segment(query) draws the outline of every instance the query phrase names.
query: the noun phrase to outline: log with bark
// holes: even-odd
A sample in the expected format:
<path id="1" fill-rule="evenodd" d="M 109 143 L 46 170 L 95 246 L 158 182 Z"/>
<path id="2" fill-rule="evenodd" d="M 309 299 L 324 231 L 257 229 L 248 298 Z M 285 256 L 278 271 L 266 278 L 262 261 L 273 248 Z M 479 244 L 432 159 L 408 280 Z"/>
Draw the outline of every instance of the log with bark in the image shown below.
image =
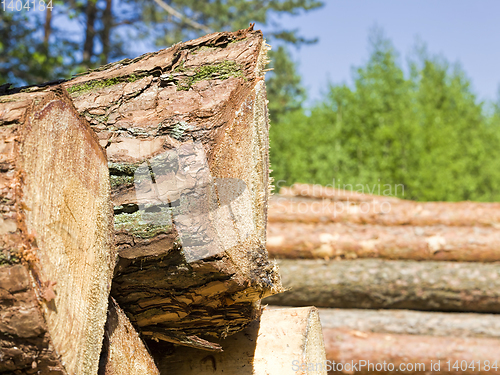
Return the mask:
<path id="1" fill-rule="evenodd" d="M 79 115 L 63 88 L 55 86 L 44 92 L 22 93 L 0 97 L 0 183 L 2 216 L 0 220 L 0 372 L 36 374 L 89 374 L 97 372 L 106 315 L 107 304 L 116 257 L 113 242 L 114 235 L 108 171 L 106 155 L 86 120 Z"/>
<path id="2" fill-rule="evenodd" d="M 499 374 L 500 340 L 489 338 L 468 338 L 423 336 L 417 335 L 370 333 L 338 328 L 324 329 L 327 364 L 331 366 L 329 374 L 373 374 L 420 374 L 424 373 L 433 374 Z"/>
<path id="3" fill-rule="evenodd" d="M 340 223 L 309 223 L 287 222 L 270 222 L 267 229 L 267 246 L 270 256 L 278 258 L 335 259 L 378 258 L 400 260 L 428 260 L 451 261 L 495 262 L 500 261 L 500 231 L 494 227 L 452 227 L 443 225 L 425 226 L 420 227 L 408 225 L 390 226 L 365 224 Z"/>
<path id="4" fill-rule="evenodd" d="M 400 310 L 338 309 L 319 308 L 319 313 L 323 329 L 340 328 L 363 332 L 429 336 L 454 337 L 495 338 L 500 339 L 500 315 L 494 314 L 439 312 Z"/>
<path id="5" fill-rule="evenodd" d="M 326 374 L 326 371 L 308 371 L 307 364 L 312 363 L 324 363 L 326 359 L 320 321 L 317 309 L 312 307 L 273 310 L 265 309 L 259 319 L 252 323 L 244 330 L 230 337 L 217 341 L 225 351 L 218 353 L 209 353 L 191 348 L 183 347 L 177 347 L 168 354 L 163 353 L 159 360 L 160 373 L 165 375 L 216 374 L 260 375 L 275 374 L 305 374 L 315 375 Z"/>
<path id="6" fill-rule="evenodd" d="M 264 299 L 263 303 L 291 306 L 306 306 L 350 308 L 396 308 L 437 311 L 487 312 L 496 313 L 500 312 L 500 267 L 494 263 L 439 262 L 429 261 L 421 262 L 368 259 L 337 261 L 307 260 L 282 260 L 278 261 L 284 287 L 290 290 L 280 294 Z"/>
<path id="7" fill-rule="evenodd" d="M 145 337 L 215 350 L 220 350 L 200 337 L 222 337 L 240 330 L 258 316 L 260 298 L 282 290 L 275 263 L 269 260 L 265 245 L 268 190 L 268 120 L 264 73 L 268 47 L 260 32 L 251 28 L 235 32 L 216 33 L 157 52 L 113 63 L 61 84 L 69 93 L 76 108 L 91 124 L 107 154 L 110 171 L 119 262 L 113 282 L 112 295 Z M 24 93 L 44 91 L 47 87 L 23 88 Z"/>
<path id="8" fill-rule="evenodd" d="M 498 373 L 498 369 L 490 367 L 499 359 L 500 337 L 500 316 L 495 314 L 455 313 L 425 312 L 400 310 L 319 309 L 328 361 L 338 363 L 356 363 L 358 367 L 357 373 L 375 372 L 368 368 L 368 362 L 374 364 L 392 363 L 400 373 L 415 373 L 419 372 L 415 367 L 413 371 L 401 371 L 400 364 L 425 366 L 425 371 L 439 374 L 462 373 L 466 374 L 487 373 Z M 334 372 L 352 374 L 352 369 L 343 367 L 343 371 Z M 484 365 L 489 361 L 490 369 L 485 372 Z M 478 360 L 483 370 L 479 371 Z M 358 366 L 366 363 L 362 370 Z M 395 373 L 388 370 L 384 373 Z M 431 362 L 434 366 L 431 372 Z"/>
<path id="9" fill-rule="evenodd" d="M 431 372 L 439 374 L 459 373 L 472 374 L 478 373 L 478 360 L 482 367 L 488 360 L 491 367 L 498 358 L 498 349 L 500 345 L 500 315 L 494 314 L 424 312 L 420 311 L 400 310 L 327 309 L 320 307 L 319 312 L 325 345 L 327 362 L 324 367 L 336 368 L 329 373 L 392 373 L 396 372 L 413 373 L 412 371 L 400 371 L 399 364 L 418 364 L 425 367 L 426 373 L 431 373 L 430 364 L 439 363 Z M 385 361 L 387 370 L 390 363 L 394 365 L 395 371 L 377 371 L 368 366 L 381 366 Z M 461 373 L 460 365 L 465 369 L 465 364 L 461 360 L 467 360 L 467 369 Z M 268 306 L 268 309 L 283 309 L 283 306 Z M 459 371 L 453 368 L 458 360 Z M 354 363 L 357 371 L 349 367 Z M 472 369 L 471 361 L 474 361 L 475 369 Z M 450 372 L 446 361 L 450 361 Z M 496 373 L 494 367 L 488 371 Z"/>
<path id="10" fill-rule="evenodd" d="M 293 222 L 314 223 L 347 222 L 357 224 L 429 226 L 435 225 L 458 226 L 472 226 L 497 227 L 500 223 L 500 203 L 458 202 L 418 202 L 396 199 L 392 197 L 374 197 L 365 201 L 358 199 L 337 200 L 325 198 L 314 198 L 299 196 L 287 196 L 275 195 L 269 201 L 269 222 Z"/>

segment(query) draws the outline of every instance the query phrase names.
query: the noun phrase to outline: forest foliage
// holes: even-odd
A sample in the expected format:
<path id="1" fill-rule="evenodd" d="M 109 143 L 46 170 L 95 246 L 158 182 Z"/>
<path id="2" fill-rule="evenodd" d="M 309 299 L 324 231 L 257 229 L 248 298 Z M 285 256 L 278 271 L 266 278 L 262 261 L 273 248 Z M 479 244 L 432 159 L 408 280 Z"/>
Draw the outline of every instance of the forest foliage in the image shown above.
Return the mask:
<path id="1" fill-rule="evenodd" d="M 498 105 L 492 107 L 478 100 L 471 88 L 471 83 L 460 66 L 450 64 L 444 57 L 430 55 L 424 48 L 410 61 L 407 70 L 400 65 L 398 54 L 389 40 L 376 32 L 371 41 L 371 52 L 367 63 L 353 71 L 353 84 L 330 84 L 324 97 L 308 111 L 301 108 L 286 112 L 273 122 L 271 128 L 271 159 L 275 184 L 278 188 L 298 182 L 328 185 L 366 193 L 386 191 L 403 198 L 425 201 L 500 201 L 500 113 Z"/>

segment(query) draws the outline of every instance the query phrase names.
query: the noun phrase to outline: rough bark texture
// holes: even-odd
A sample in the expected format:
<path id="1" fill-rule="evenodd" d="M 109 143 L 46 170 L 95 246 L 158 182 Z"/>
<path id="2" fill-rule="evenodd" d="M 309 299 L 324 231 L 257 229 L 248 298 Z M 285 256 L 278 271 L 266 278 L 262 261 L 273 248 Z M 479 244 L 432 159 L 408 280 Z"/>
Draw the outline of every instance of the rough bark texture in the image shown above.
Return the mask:
<path id="1" fill-rule="evenodd" d="M 259 320 L 252 323 L 243 331 L 218 342 L 225 351 L 211 354 L 191 348 L 178 347 L 166 356 L 163 352 L 159 359 L 160 374 L 171 375 L 212 374 L 216 375 L 235 374 L 241 375 L 294 374 L 326 374 L 326 371 L 298 371 L 291 366 L 295 363 L 299 366 L 303 363 L 322 363 L 326 360 L 320 322 L 317 310 L 313 307 L 273 310 L 264 310 Z"/>
<path id="2" fill-rule="evenodd" d="M 498 358 L 500 358 L 500 340 L 488 338 L 472 338 L 438 337 L 416 335 L 369 333 L 339 328 L 323 329 L 325 340 L 326 354 L 328 361 L 334 361 L 335 371 L 329 371 L 329 374 L 374 374 L 476 374 L 499 374 L 498 365 Z M 354 362 L 357 366 L 355 372 L 351 366 Z M 391 368 L 389 364 L 394 365 L 394 371 L 386 371 Z M 458 371 L 452 367 L 457 365 Z M 340 362 L 343 367 L 337 367 Z M 383 371 L 376 371 L 377 367 Z M 372 367 L 367 367 L 369 362 Z M 364 365 L 360 369 L 360 364 Z"/>
<path id="3" fill-rule="evenodd" d="M 341 200 L 335 200 L 323 198 L 318 199 L 306 197 L 289 197 L 277 195 L 271 198 L 269 204 L 269 222 L 294 222 L 313 223 L 346 222 L 358 224 L 430 226 L 435 225 L 458 226 L 474 226 L 495 227 L 500 224 L 500 203 L 456 202 L 417 202 L 401 200 L 389 197 L 375 197 L 367 201 Z"/>
<path id="4" fill-rule="evenodd" d="M 113 246 L 112 207 L 110 201 L 110 187 L 105 154 L 88 124 L 76 111 L 63 89 L 57 87 L 50 91 L 41 93 L 20 93 L 0 98 L 0 181 L 2 217 L 0 223 L 0 372 L 48 374 L 91 374 L 97 371 L 112 275 L 116 260 Z"/>
<path id="5" fill-rule="evenodd" d="M 264 75 L 267 47 L 260 32 L 249 29 L 231 33 L 216 33 L 157 52 L 111 64 L 62 84 L 68 91 L 77 110 L 88 119 L 107 152 L 115 211 L 115 227 L 120 260 L 113 283 L 112 294 L 134 324 L 147 337 L 218 350 L 197 336 L 220 337 L 240 330 L 258 315 L 260 298 L 282 290 L 275 263 L 269 260 L 265 245 L 268 190 L 268 119 Z M 44 87 L 23 88 L 27 92 L 44 91 Z"/>
<path id="6" fill-rule="evenodd" d="M 495 264 L 481 264 L 477 263 L 396 261 L 368 259 L 332 261 L 308 260 L 280 260 L 279 264 L 284 287 L 290 290 L 278 295 L 267 298 L 262 302 L 279 305 L 294 306 L 313 305 L 319 307 L 363 308 L 398 308 L 420 310 L 478 312 L 500 312 L 500 268 Z"/>
<path id="7" fill-rule="evenodd" d="M 494 314 L 423 312 L 425 311 L 393 310 L 337 309 L 331 309 L 321 308 L 319 312 L 323 329 L 336 328 L 342 328 L 364 332 L 432 336 L 455 337 L 500 338 L 500 315 Z"/>
<path id="8" fill-rule="evenodd" d="M 267 246 L 270 256 L 278 258 L 335 259 L 377 258 L 390 259 L 457 261 L 491 262 L 500 261 L 500 231 L 493 227 L 451 227 L 442 225 L 422 226 L 398 225 L 400 226 L 366 225 L 347 223 L 324 223 L 270 222 L 267 229 Z"/>
<path id="9" fill-rule="evenodd" d="M 99 369 L 99 375 L 119 375 L 123 374 L 134 375 L 158 375 L 159 372 L 151 355 L 138 334 L 123 311 L 111 297 L 109 304 L 108 316 L 105 328 L 105 336 Z"/>

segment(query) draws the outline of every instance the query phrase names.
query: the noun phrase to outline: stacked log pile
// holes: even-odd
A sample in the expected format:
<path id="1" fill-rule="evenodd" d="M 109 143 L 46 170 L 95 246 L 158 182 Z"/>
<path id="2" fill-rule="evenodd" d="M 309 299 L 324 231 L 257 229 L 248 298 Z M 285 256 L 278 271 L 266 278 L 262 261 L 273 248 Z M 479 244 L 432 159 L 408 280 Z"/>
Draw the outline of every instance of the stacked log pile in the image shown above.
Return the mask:
<path id="1" fill-rule="evenodd" d="M 487 360 L 493 365 L 499 358 L 500 334 L 496 329 L 500 323 L 500 296 L 499 292 L 500 262 L 500 204 L 464 202 L 417 202 L 309 185 L 298 184 L 288 188 L 281 188 L 280 195 L 272 196 L 269 209 L 268 248 L 270 255 L 278 258 L 284 287 L 289 291 L 263 300 L 270 304 L 292 306 L 315 305 L 322 308 L 321 317 L 328 360 L 347 363 L 362 360 L 400 364 L 408 361 L 425 363 L 428 372 L 432 361 L 440 361 L 442 373 L 485 373 L 498 372 L 498 367 L 480 371 L 467 366 L 463 369 L 452 368 L 456 361 L 478 361 L 483 365 Z M 442 364 L 451 360 L 451 370 Z"/>
<path id="2" fill-rule="evenodd" d="M 267 101 L 264 80 L 267 49 L 261 33 L 250 28 L 236 32 L 216 33 L 160 51 L 113 63 L 67 81 L 16 89 L 0 88 L 0 183 L 2 216 L 0 226 L 0 373 L 39 374 L 170 374 L 170 354 L 186 346 L 212 361 L 223 372 L 225 360 L 212 356 L 234 346 L 230 335 L 246 330 L 269 339 L 240 344 L 261 355 L 245 359 L 249 370 L 264 374 L 279 363 L 262 357 L 272 342 L 276 351 L 294 344 L 281 362 L 292 358 L 325 360 L 317 310 L 304 309 L 262 315 L 261 298 L 283 291 L 276 263 L 269 259 L 265 246 L 269 181 Z M 287 320 L 289 316 L 302 317 L 295 322 L 303 327 L 291 342 L 272 340 L 275 321 Z M 195 356 L 184 357 L 186 367 Z M 281 326 L 279 334 L 289 329 Z"/>

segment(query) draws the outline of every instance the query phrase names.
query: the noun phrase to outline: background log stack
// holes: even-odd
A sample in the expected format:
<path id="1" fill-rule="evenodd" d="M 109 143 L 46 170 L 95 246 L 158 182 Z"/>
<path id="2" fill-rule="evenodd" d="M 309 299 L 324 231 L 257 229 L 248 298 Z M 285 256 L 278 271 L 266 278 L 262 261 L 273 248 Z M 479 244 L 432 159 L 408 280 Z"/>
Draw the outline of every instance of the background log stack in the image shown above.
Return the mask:
<path id="1" fill-rule="evenodd" d="M 471 367 L 471 360 L 493 364 L 500 358 L 500 334 L 496 329 L 500 323 L 500 284 L 500 232 L 500 205 L 496 203 L 459 202 L 455 203 L 435 202 L 424 203 L 308 185 L 297 184 L 290 188 L 282 188 L 280 194 L 272 197 L 269 208 L 268 247 L 270 255 L 278 258 L 284 287 L 290 289 L 285 293 L 265 299 L 269 304 L 293 306 L 315 305 L 323 308 L 320 312 L 328 360 L 345 362 L 365 360 L 374 363 L 390 362 L 394 363 L 421 362 L 430 370 L 431 361 L 441 361 L 441 373 L 498 373 L 498 367 L 480 371 Z M 457 359 L 459 367 L 463 360 L 469 362 L 464 368 L 454 369 Z M 451 369 L 444 365 L 451 360 Z"/>
<path id="2" fill-rule="evenodd" d="M 10 90 L 0 97 L 0 149 L 2 204 L 0 276 L 0 373 L 81 374 L 145 374 L 171 373 L 166 358 L 183 346 L 198 350 L 223 372 L 215 353 L 236 345 L 224 338 L 245 329 L 268 339 L 243 344 L 261 355 L 246 359 L 248 369 L 263 373 L 278 362 L 261 357 L 267 352 L 258 344 L 291 349 L 282 359 L 325 359 L 317 309 L 294 309 L 261 315 L 260 299 L 283 290 L 276 264 L 268 258 L 266 247 L 267 202 L 269 193 L 268 122 L 264 75 L 267 48 L 261 33 L 250 28 L 236 32 L 216 33 L 137 58 L 110 64 L 72 80 Z M 278 342 L 272 332 L 275 323 L 293 316 L 303 328 Z M 288 325 L 279 329 L 279 335 L 291 329 Z"/>

